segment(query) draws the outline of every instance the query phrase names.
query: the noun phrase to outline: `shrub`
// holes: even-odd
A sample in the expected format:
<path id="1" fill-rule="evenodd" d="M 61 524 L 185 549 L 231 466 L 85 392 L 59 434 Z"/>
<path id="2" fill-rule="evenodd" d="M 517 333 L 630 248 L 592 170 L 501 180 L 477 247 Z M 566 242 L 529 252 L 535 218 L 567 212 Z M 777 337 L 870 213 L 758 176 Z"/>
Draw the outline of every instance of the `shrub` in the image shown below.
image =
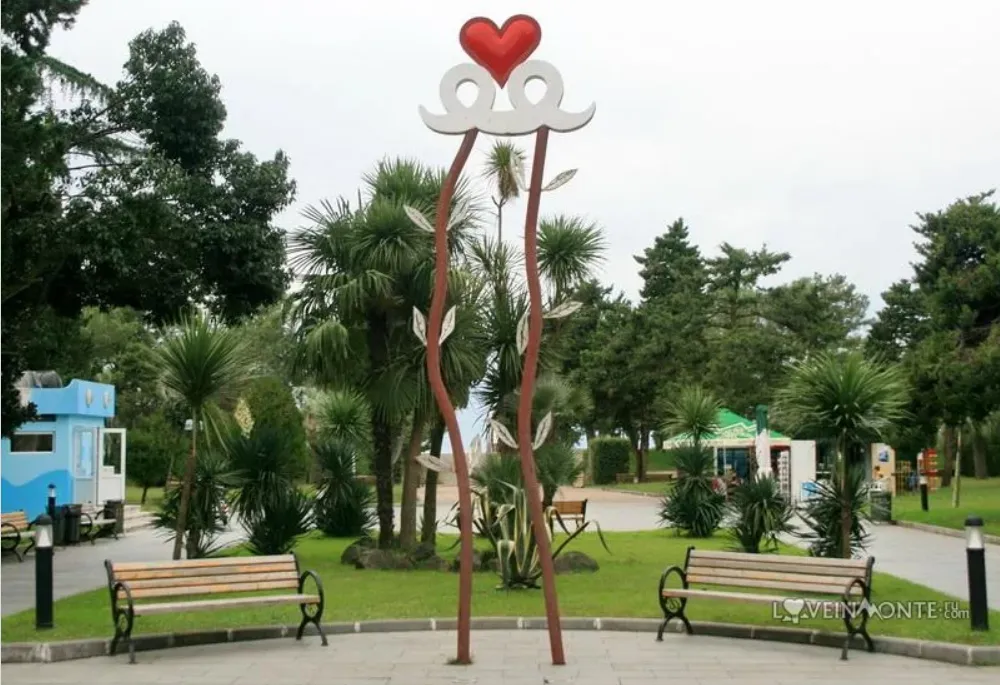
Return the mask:
<path id="1" fill-rule="evenodd" d="M 793 532 L 791 521 L 795 510 L 781 492 L 779 483 L 772 477 L 764 477 L 742 483 L 733 490 L 730 503 L 730 509 L 736 519 L 736 525 L 729 531 L 741 550 L 748 553 L 760 553 L 762 548 L 776 551 L 780 535 Z"/>
<path id="2" fill-rule="evenodd" d="M 865 509 L 867 503 L 868 487 L 863 466 L 854 466 L 848 470 L 846 488 L 842 487 L 842 480 L 839 474 L 834 472 L 829 482 L 819 482 L 813 495 L 805 504 L 802 517 L 807 529 L 798 536 L 809 543 L 809 551 L 811 556 L 836 558 L 842 556 L 842 514 L 846 509 L 850 522 L 850 548 L 852 555 L 866 547 L 870 535 L 864 525 L 869 519 Z"/>
<path id="3" fill-rule="evenodd" d="M 237 481 L 237 488 L 232 499 L 233 508 L 247 522 L 257 519 L 264 512 L 270 501 L 284 498 L 288 490 L 296 485 L 294 476 L 298 473 L 298 465 L 287 457 L 287 438 L 272 424 L 259 424 L 255 422 L 249 435 L 234 431 L 227 442 L 227 450 L 231 466 Z"/>
<path id="4" fill-rule="evenodd" d="M 718 529 L 724 514 L 724 496 L 714 491 L 713 484 L 715 465 L 712 451 L 692 446 L 677 450 L 675 461 L 678 472 L 675 487 L 662 499 L 659 516 L 662 523 L 670 525 L 677 531 L 683 532 L 692 537 L 710 537 Z"/>
<path id="5" fill-rule="evenodd" d="M 559 488 L 565 486 L 572 486 L 584 469 L 580 459 L 578 459 L 572 446 L 559 442 L 552 441 L 543 445 L 535 451 L 536 471 L 538 479 L 543 491 L 543 503 L 546 507 L 551 505 Z"/>
<path id="6" fill-rule="evenodd" d="M 353 464 L 356 454 L 353 448 L 340 440 L 323 440 L 314 449 L 315 459 L 321 470 L 321 481 L 315 502 L 316 527 L 329 537 L 359 537 L 368 534 L 375 525 L 375 497 L 371 487 L 357 480 L 354 471 Z"/>
<path id="7" fill-rule="evenodd" d="M 128 456 L 127 471 L 129 480 L 142 488 L 141 504 L 145 504 L 148 489 L 165 485 L 171 464 L 182 464 L 190 445 L 180 429 L 170 423 L 161 411 L 138 419 L 128 435 Z"/>
<path id="8" fill-rule="evenodd" d="M 225 505 L 227 490 L 235 485 L 235 478 L 227 462 L 222 456 L 212 453 L 199 453 L 186 524 L 185 546 L 188 559 L 211 556 L 222 548 L 217 543 L 218 536 L 227 529 L 227 519 Z M 181 487 L 167 489 L 159 512 L 154 519 L 154 526 L 162 530 L 168 539 L 173 540 L 176 536 L 177 519 L 181 494 Z"/>
<path id="9" fill-rule="evenodd" d="M 313 503 L 311 498 L 296 487 L 292 486 L 267 500 L 260 511 L 251 517 L 247 523 L 247 546 L 253 555 L 270 555 L 287 554 L 293 549 L 299 537 L 311 529 L 313 521 Z"/>
<path id="10" fill-rule="evenodd" d="M 632 450 L 631 444 L 626 438 L 608 437 L 600 437 L 591 441 L 589 447 L 590 454 L 592 479 L 595 484 L 606 484 L 615 482 L 617 474 L 628 472 Z"/>
<path id="11" fill-rule="evenodd" d="M 283 455 L 293 466 L 294 475 L 301 476 L 306 473 L 308 466 L 308 447 L 303 417 L 296 404 L 291 389 L 279 378 L 272 376 L 263 376 L 255 379 L 250 383 L 244 397 L 250 410 L 253 422 L 253 432 L 260 430 L 270 430 L 283 440 Z"/>

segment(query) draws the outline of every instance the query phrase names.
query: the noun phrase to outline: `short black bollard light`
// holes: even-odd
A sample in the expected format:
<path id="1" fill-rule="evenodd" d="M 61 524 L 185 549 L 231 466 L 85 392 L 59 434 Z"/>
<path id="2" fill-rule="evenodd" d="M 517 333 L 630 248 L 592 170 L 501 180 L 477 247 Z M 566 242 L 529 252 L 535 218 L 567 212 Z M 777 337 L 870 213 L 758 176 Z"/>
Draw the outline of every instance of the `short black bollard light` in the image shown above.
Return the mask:
<path id="1" fill-rule="evenodd" d="M 56 497 L 56 488 L 55 484 L 49 483 L 48 488 L 47 513 L 49 517 L 53 518 L 55 517 Z"/>
<path id="2" fill-rule="evenodd" d="M 985 560 L 985 548 L 983 530 L 984 523 L 982 518 L 971 514 L 965 522 L 970 610 L 971 629 L 979 631 L 989 631 L 989 615 L 987 591 Z"/>
<path id="3" fill-rule="evenodd" d="M 53 527 L 51 517 L 44 514 L 36 519 L 35 528 L 35 601 L 36 629 L 53 629 Z"/>
<path id="4" fill-rule="evenodd" d="M 919 484 L 920 492 L 921 509 L 925 512 L 928 511 L 928 477 L 925 475 L 921 475 Z"/>

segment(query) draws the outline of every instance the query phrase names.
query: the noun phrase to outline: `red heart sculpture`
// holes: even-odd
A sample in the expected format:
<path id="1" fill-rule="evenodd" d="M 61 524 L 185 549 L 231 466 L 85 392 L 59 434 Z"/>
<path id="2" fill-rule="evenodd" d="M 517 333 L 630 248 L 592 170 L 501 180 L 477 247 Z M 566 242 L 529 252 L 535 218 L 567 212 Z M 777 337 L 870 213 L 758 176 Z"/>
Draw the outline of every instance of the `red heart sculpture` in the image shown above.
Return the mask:
<path id="1" fill-rule="evenodd" d="M 460 43 L 465 52 L 478 64 L 484 67 L 501 87 L 504 86 L 513 70 L 531 55 L 539 45 L 541 38 L 541 27 L 533 17 L 524 14 L 512 16 L 500 28 L 492 20 L 482 17 L 472 18 L 464 24 L 460 32 Z"/>

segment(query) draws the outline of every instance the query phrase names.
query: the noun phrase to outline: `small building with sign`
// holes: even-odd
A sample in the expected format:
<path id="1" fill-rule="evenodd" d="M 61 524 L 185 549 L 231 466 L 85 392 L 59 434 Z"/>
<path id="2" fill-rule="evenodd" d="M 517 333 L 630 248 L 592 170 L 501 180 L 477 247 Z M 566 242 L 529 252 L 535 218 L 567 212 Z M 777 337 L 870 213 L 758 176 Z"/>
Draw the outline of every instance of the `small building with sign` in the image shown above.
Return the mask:
<path id="1" fill-rule="evenodd" d="M 115 386 L 75 379 L 63 387 L 39 387 L 31 381 L 31 372 L 21 384 L 21 400 L 36 404 L 37 419 L 19 426 L 12 438 L 3 438 L 0 448 L 0 505 L 4 513 L 23 510 L 30 520 L 44 512 L 50 484 L 55 485 L 58 505 L 73 503 L 100 505 L 110 499 L 125 499 L 125 450 L 124 429 L 106 428 L 107 420 L 115 415 Z"/>

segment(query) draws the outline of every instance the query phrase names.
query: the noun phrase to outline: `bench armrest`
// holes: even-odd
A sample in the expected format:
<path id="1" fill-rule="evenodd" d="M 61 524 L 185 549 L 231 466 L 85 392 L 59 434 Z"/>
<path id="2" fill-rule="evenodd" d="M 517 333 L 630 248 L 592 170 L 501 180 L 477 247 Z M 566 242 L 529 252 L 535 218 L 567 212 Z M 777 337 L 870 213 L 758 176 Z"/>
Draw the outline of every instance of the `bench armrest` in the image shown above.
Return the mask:
<path id="1" fill-rule="evenodd" d="M 20 536 L 21 531 L 17 527 L 12 524 L 8 522 L 0 523 L 0 531 L 18 536 Z"/>
<path id="2" fill-rule="evenodd" d="M 126 613 L 130 615 L 134 615 L 134 603 L 129 584 L 124 581 L 116 581 L 111 589 L 112 611 L 114 618 L 120 613 Z M 120 600 L 118 594 L 120 590 L 124 590 L 125 594 L 126 607 L 122 608 L 118 606 Z"/>

